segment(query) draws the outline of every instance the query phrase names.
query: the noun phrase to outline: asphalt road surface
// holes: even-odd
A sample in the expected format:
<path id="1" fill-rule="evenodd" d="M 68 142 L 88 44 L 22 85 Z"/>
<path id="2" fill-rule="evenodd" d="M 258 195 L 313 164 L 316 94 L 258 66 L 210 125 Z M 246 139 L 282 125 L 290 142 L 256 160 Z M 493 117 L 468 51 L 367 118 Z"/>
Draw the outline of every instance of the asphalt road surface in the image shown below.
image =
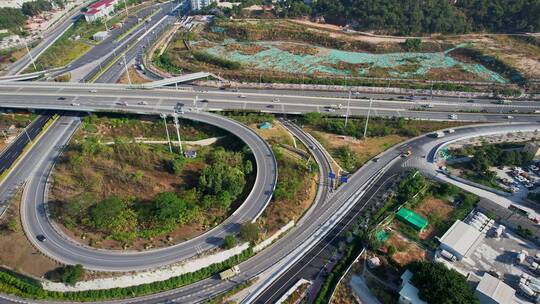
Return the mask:
<path id="1" fill-rule="evenodd" d="M 261 93 L 240 93 L 221 91 L 198 92 L 190 91 L 179 91 L 172 89 L 156 89 L 152 90 L 128 89 L 121 85 L 95 85 L 63 84 L 39 82 L 35 83 L 0 83 L 0 105 L 7 106 L 27 105 L 31 107 L 46 108 L 51 105 L 67 110 L 90 110 L 94 108 L 121 111 L 126 105 L 138 105 L 142 111 L 146 108 L 160 109 L 172 107 L 178 102 L 184 103 L 187 110 L 252 110 L 275 113 L 296 113 L 319 112 L 337 116 L 345 116 L 347 112 L 346 100 L 339 98 L 290 95 L 277 95 Z M 415 102 L 392 100 L 374 100 L 370 107 L 369 100 L 355 99 L 350 102 L 348 115 L 368 115 L 387 117 L 405 117 L 421 119 L 448 120 L 451 114 L 456 114 L 456 120 L 471 121 L 527 122 L 540 120 L 540 104 L 533 102 L 502 105 L 487 103 L 474 103 L 431 100 L 432 108 L 422 108 L 427 102 Z M 61 102 L 57 99 L 61 97 L 65 99 Z"/>
<path id="2" fill-rule="evenodd" d="M 31 140 L 35 140 L 47 122 L 51 117 L 51 115 L 46 114 L 40 116 L 27 126 L 7 148 L 0 156 L 0 175 L 13 166 L 18 157 Z M 12 191 L 16 191 L 16 188 L 8 188 L 0 194 L 0 214 L 2 214 L 7 206 L 6 204 L 11 196 Z"/>
<path id="3" fill-rule="evenodd" d="M 223 237 L 229 234 L 238 232 L 241 223 L 254 220 L 262 213 L 269 201 L 275 187 L 277 175 L 277 165 L 271 149 L 266 142 L 250 129 L 238 123 L 217 115 L 202 113 L 186 113 L 183 118 L 194 120 L 214 125 L 227 130 L 241 139 L 248 145 L 254 156 L 257 168 L 256 180 L 252 190 L 242 205 L 227 219 L 223 223 L 202 235 L 185 242 L 170 247 L 140 252 L 98 250 L 80 245 L 69 239 L 52 225 L 46 211 L 46 193 L 48 176 L 56 158 L 62 149 L 79 125 L 79 120 L 63 116 L 40 141 L 40 145 L 31 151 L 29 158 L 36 154 L 41 156 L 35 165 L 23 196 L 23 204 L 21 217 L 25 227 L 25 231 L 36 248 L 55 260 L 68 264 L 81 264 L 87 269 L 107 271 L 125 271 L 146 269 L 171 264 L 191 257 L 199 252 L 205 251 L 221 245 Z M 38 235 L 46 235 L 46 241 L 41 242 L 36 239 Z"/>

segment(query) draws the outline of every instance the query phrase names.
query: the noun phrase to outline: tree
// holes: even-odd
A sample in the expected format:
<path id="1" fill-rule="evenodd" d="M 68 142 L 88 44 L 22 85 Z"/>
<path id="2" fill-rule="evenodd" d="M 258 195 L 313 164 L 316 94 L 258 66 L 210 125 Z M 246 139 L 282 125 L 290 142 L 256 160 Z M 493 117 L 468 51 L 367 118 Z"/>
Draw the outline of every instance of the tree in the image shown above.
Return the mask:
<path id="1" fill-rule="evenodd" d="M 387 252 L 389 256 L 393 256 L 397 251 L 396 247 L 393 245 L 389 245 L 387 249 Z"/>
<path id="2" fill-rule="evenodd" d="M 422 262 L 414 262 L 408 267 L 413 273 L 412 281 L 413 285 L 419 289 L 419 295 L 421 299 L 429 303 L 454 304 L 475 304 L 480 303 L 467 283 L 466 278 L 456 271 L 446 268 L 442 263 Z"/>
<path id="3" fill-rule="evenodd" d="M 253 244 L 259 240 L 260 230 L 259 226 L 257 224 L 249 222 L 245 222 L 241 227 L 240 232 L 240 237 L 245 241 L 249 242 Z"/>
<path id="4" fill-rule="evenodd" d="M 223 240 L 223 248 L 228 249 L 234 248 L 236 245 L 236 239 L 234 235 L 227 235 Z"/>
<path id="5" fill-rule="evenodd" d="M 49 279 L 53 281 L 66 283 L 72 285 L 76 285 L 74 284 L 78 282 L 85 276 L 85 271 L 82 265 L 78 264 L 76 265 L 65 265 L 67 266 L 57 268 L 52 271 L 48 272 L 45 276 Z"/>
<path id="6" fill-rule="evenodd" d="M 408 51 L 417 51 L 420 49 L 422 42 L 422 40 L 418 38 L 407 38 L 403 44 L 404 49 Z"/>
<path id="7" fill-rule="evenodd" d="M 136 215 L 132 210 L 128 209 L 125 203 L 117 197 L 110 197 L 93 206 L 90 210 L 89 224 L 96 229 L 104 232 L 110 234 L 133 231 L 135 228 L 137 223 L 136 219 Z"/>

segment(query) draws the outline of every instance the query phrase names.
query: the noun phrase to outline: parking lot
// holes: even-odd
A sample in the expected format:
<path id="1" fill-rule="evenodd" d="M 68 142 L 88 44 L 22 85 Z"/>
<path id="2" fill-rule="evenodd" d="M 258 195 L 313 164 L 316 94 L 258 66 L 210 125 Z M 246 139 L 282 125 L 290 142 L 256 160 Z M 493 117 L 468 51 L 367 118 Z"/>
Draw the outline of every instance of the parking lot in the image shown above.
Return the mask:
<path id="1" fill-rule="evenodd" d="M 529 268 L 532 263 L 536 254 L 540 252 L 540 248 L 532 243 L 524 240 L 506 229 L 500 237 L 495 237 L 493 228 L 486 233 L 480 242 L 476 244 L 474 250 L 466 258 L 454 262 L 450 262 L 438 256 L 436 260 L 445 264 L 466 276 L 470 273 L 478 277 L 469 276 L 469 281 L 477 281 L 486 272 L 502 280 L 516 290 L 516 299 L 517 303 L 534 303 L 534 300 L 525 296 L 520 290 L 519 283 L 523 274 L 531 276 L 537 276 L 540 272 L 539 270 L 534 271 Z M 527 257 L 523 263 L 518 262 L 518 254 L 523 250 L 527 251 Z"/>

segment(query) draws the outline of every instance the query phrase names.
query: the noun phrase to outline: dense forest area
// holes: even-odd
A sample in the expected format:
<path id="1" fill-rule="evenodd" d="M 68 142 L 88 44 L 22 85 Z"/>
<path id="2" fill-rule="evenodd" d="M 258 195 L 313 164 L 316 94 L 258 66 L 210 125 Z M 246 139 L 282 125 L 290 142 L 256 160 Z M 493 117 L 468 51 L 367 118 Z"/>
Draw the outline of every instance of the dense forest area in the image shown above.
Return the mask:
<path id="1" fill-rule="evenodd" d="M 446 34 L 463 33 L 474 31 L 503 32 L 533 32 L 540 31 L 540 0 L 458 0 L 454 5 L 451 1 L 431 0 L 317 0 L 313 12 L 324 17 L 328 23 L 351 24 L 358 30 L 373 31 L 391 34 L 406 35 L 416 35 L 430 33 L 442 33 Z"/>

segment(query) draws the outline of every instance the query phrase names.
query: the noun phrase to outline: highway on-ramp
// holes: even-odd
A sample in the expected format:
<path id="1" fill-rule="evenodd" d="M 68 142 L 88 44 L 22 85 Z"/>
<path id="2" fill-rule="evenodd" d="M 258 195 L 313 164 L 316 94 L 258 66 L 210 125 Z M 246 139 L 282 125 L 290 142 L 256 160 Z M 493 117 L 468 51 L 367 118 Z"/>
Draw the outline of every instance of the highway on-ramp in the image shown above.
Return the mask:
<path id="1" fill-rule="evenodd" d="M 243 204 L 227 219 L 221 224 L 202 235 L 174 246 L 141 252 L 111 251 L 93 249 L 79 244 L 67 238 L 56 229 L 50 221 L 46 211 L 46 194 L 48 177 L 56 158 L 67 143 L 79 124 L 79 120 L 64 115 L 45 133 L 39 142 L 29 153 L 29 157 L 39 156 L 35 162 L 23 195 L 22 220 L 26 232 L 31 242 L 41 251 L 48 256 L 60 262 L 68 264 L 82 264 L 86 269 L 109 271 L 126 271 L 146 269 L 169 264 L 186 259 L 200 252 L 219 246 L 226 235 L 237 232 L 241 223 L 254 220 L 261 214 L 268 203 L 275 187 L 277 176 L 277 165 L 271 149 L 265 141 L 249 128 L 239 123 L 217 115 L 206 113 L 186 113 L 181 117 L 214 125 L 227 130 L 245 142 L 249 147 L 254 156 L 257 168 L 255 183 L 250 193 Z M 36 239 L 37 234 L 46 236 L 46 241 L 41 242 Z M 171 113 L 173 108 L 167 111 L 160 110 L 160 112 Z"/>

